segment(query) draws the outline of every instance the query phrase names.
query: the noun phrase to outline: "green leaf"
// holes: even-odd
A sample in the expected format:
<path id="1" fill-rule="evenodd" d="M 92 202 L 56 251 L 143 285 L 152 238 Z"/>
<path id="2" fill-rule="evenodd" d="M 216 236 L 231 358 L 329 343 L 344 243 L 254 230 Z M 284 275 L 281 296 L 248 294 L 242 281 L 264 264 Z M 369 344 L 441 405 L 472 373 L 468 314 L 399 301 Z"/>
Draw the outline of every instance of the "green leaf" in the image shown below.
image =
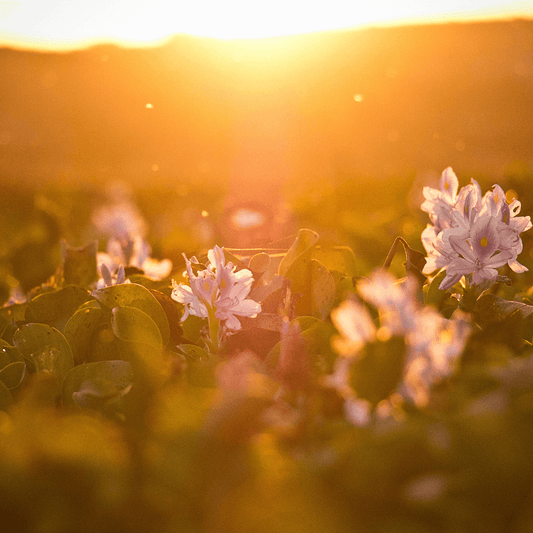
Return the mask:
<path id="1" fill-rule="evenodd" d="M 194 386 L 211 388 L 216 386 L 216 382 L 215 371 L 220 359 L 216 354 L 209 354 L 204 350 L 196 345 L 182 344 L 177 347 L 187 357 L 187 374 L 189 383 Z"/>
<path id="2" fill-rule="evenodd" d="M 202 330 L 207 324 L 207 319 L 203 318 L 193 315 L 189 315 L 185 321 L 181 322 L 183 333 L 183 338 L 191 343 L 195 343 L 199 341 L 202 337 Z"/>
<path id="3" fill-rule="evenodd" d="M 312 258 L 318 261 L 326 267 L 330 271 L 337 271 L 349 277 L 353 277 L 361 275 L 360 269 L 357 264 L 356 257 L 352 249 L 347 246 L 334 246 L 326 247 L 316 245 L 312 250 Z"/>
<path id="4" fill-rule="evenodd" d="M 96 362 L 100 361 L 121 359 L 121 352 L 118 345 L 119 341 L 115 335 L 108 320 L 102 320 L 96 327 L 86 354 L 87 359 L 86 362 Z"/>
<path id="5" fill-rule="evenodd" d="M 87 301 L 90 296 L 89 292 L 85 289 L 71 285 L 60 290 L 41 294 L 32 299 L 27 305 L 25 313 L 25 321 L 31 323 L 41 323 L 50 325 L 62 331 L 70 317 L 79 307 Z"/>
<path id="6" fill-rule="evenodd" d="M 12 390 L 20 385 L 24 378 L 26 370 L 26 364 L 23 362 L 14 362 L 9 364 L 0 370 L 0 379 L 8 389 Z"/>
<path id="7" fill-rule="evenodd" d="M 0 340 L 0 368 L 2 368 L 10 363 L 20 361 L 24 361 L 24 358 L 18 349 L 1 339 Z"/>
<path id="8" fill-rule="evenodd" d="M 271 262 L 271 258 L 266 252 L 261 252 L 256 254 L 251 257 L 249 262 L 248 267 L 254 274 L 261 274 L 266 271 L 269 266 Z"/>
<path id="9" fill-rule="evenodd" d="M 515 301 L 509 301 L 492 294 L 483 294 L 476 302 L 473 312 L 473 316 L 475 320 L 480 326 L 484 328 L 491 324 L 494 324 L 505 321 L 511 318 L 521 318 L 523 321 L 533 314 L 533 306 Z"/>
<path id="10" fill-rule="evenodd" d="M 163 293 L 157 290 L 151 289 L 150 292 L 157 300 L 163 309 L 167 317 L 170 331 L 170 339 L 174 344 L 178 344 L 183 341 L 182 336 L 182 331 L 181 314 L 178 306 L 179 304 L 170 297 Z"/>
<path id="11" fill-rule="evenodd" d="M 30 364 L 30 368 L 37 371 L 54 374 L 62 378 L 73 368 L 74 364 L 73 356 L 69 343 L 61 332 L 54 328 L 44 324 L 34 323 L 24 325 L 16 331 L 14 337 L 14 342 L 16 347 Z"/>
<path id="12" fill-rule="evenodd" d="M 439 286 L 442 282 L 446 275 L 446 271 L 442 270 L 439 274 L 435 276 L 427 286 L 427 290 L 425 300 L 426 305 L 432 305 L 439 309 L 444 301 L 449 291 L 439 289 Z"/>
<path id="13" fill-rule="evenodd" d="M 70 248 L 65 241 L 61 241 L 61 254 L 64 283 L 85 287 L 98 280 L 97 267 L 97 250 L 98 244 L 96 240 L 83 248 Z"/>
<path id="14" fill-rule="evenodd" d="M 335 297 L 334 306 L 338 306 L 343 301 L 351 295 L 356 292 L 356 287 L 355 283 L 356 277 L 346 276 L 340 272 L 333 270 L 335 271 L 330 271 L 335 283 Z"/>
<path id="15" fill-rule="evenodd" d="M 116 337 L 124 341 L 147 344 L 159 350 L 163 349 L 163 345 L 159 328 L 149 315 L 135 307 L 128 307 L 115 307 L 112 311 L 111 326 Z"/>
<path id="16" fill-rule="evenodd" d="M 334 304 L 336 287 L 334 278 L 328 270 L 320 263 L 316 260 L 301 256 L 293 262 L 288 271 L 286 277 L 291 280 L 291 288 L 293 295 L 300 294 L 296 302 L 295 309 L 297 315 L 310 315 L 324 320 L 329 314 Z"/>
<path id="17" fill-rule="evenodd" d="M 351 367 L 350 382 L 358 397 L 365 399 L 375 406 L 381 401 L 389 396 L 395 389 L 402 377 L 405 361 L 405 342 L 403 337 L 392 337 L 386 341 L 377 341 L 366 345 L 358 358 Z"/>
<path id="18" fill-rule="evenodd" d="M 162 307 L 156 298 L 149 290 L 142 286 L 133 283 L 123 284 L 96 290 L 91 293 L 99 302 L 112 309 L 116 307 L 132 307 L 138 309 L 148 315 L 155 323 L 159 329 L 163 345 L 166 346 L 170 337 L 170 331 L 168 319 Z"/>
<path id="19" fill-rule="evenodd" d="M 202 348 L 196 345 L 188 344 L 182 344 L 177 347 L 184 355 L 190 358 L 195 358 L 199 359 L 202 358 L 209 357 L 209 354 Z"/>
<path id="20" fill-rule="evenodd" d="M 4 322 L 7 324 L 11 323 L 12 320 L 18 323 L 22 323 L 25 321 L 26 303 L 21 304 L 15 304 L 8 306 L 0 308 L 0 323 Z"/>
<path id="21" fill-rule="evenodd" d="M 332 373 L 333 369 L 333 364 L 336 356 L 331 347 L 331 337 L 334 332 L 333 326 L 315 317 L 309 316 L 302 316 L 296 318 L 290 322 L 291 326 L 299 324 L 301 338 L 305 341 L 306 350 L 310 358 L 311 367 L 316 374 Z M 281 352 L 282 343 L 278 341 L 271 349 L 266 356 L 265 361 L 268 367 L 273 368 L 277 366 Z"/>
<path id="22" fill-rule="evenodd" d="M 285 276 L 291 266 L 301 255 L 310 250 L 310 249 L 317 241 L 319 237 L 317 233 L 308 229 L 300 229 L 296 240 L 280 262 L 278 270 L 278 275 Z"/>
<path id="23" fill-rule="evenodd" d="M 75 366 L 65 377 L 62 388 L 62 399 L 65 406 L 71 407 L 87 405 L 92 407 L 96 402 L 95 398 L 103 401 L 118 397 L 129 388 L 132 382 L 132 371 L 130 363 L 122 360 L 114 360 L 112 361 L 101 361 Z"/>
<path id="24" fill-rule="evenodd" d="M 94 300 L 87 304 L 96 304 L 98 307 L 86 305 L 81 306 L 70 318 L 64 328 L 64 334 L 71 347 L 75 363 L 77 365 L 91 361 L 90 352 L 93 337 L 105 318 L 104 312 Z"/>

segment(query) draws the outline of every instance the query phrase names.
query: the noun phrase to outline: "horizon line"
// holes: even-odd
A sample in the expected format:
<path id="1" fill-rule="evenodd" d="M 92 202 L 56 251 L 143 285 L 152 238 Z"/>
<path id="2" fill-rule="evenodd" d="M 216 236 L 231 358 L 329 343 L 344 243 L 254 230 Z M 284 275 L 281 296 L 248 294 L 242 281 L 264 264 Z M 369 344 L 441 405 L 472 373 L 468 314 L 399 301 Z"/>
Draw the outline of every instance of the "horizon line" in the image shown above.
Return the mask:
<path id="1" fill-rule="evenodd" d="M 324 34 L 354 32 L 373 29 L 392 28 L 410 28 L 414 27 L 501 23 L 526 22 L 533 22 L 533 14 L 529 17 L 523 15 L 491 16 L 479 14 L 470 16 L 428 17 L 423 17 L 386 21 L 376 21 L 341 27 L 299 31 L 253 37 L 249 36 L 242 36 L 228 37 L 183 31 L 174 33 L 152 40 L 137 40 L 106 36 L 79 39 L 75 41 L 48 41 L 38 40 L 30 41 L 25 39 L 4 37 L 0 36 L 0 49 L 10 49 L 19 51 L 36 52 L 64 53 L 87 50 L 101 46 L 114 46 L 127 49 L 148 48 L 156 48 L 164 46 L 177 37 L 186 37 L 225 42 L 263 41 L 286 38 Z"/>

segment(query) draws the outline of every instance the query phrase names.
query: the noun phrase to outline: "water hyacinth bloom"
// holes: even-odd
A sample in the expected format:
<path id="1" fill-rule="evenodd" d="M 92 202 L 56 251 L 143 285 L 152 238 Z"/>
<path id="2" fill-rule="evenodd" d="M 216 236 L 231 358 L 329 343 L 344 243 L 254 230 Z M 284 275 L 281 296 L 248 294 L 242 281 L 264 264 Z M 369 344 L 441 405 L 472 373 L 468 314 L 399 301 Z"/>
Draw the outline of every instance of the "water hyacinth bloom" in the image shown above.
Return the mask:
<path id="1" fill-rule="evenodd" d="M 422 233 L 422 242 L 428 255 L 423 272 L 429 274 L 441 269 L 446 269 L 446 275 L 438 288 L 445 290 L 451 287 L 465 276 L 471 284 L 478 285 L 486 281 L 494 281 L 498 274 L 498 269 L 506 264 L 516 273 L 526 272 L 527 268 L 516 260 L 524 247 L 519 234 L 532 228 L 530 217 L 517 216 L 521 206 L 517 200 L 507 203 L 503 189 L 496 184 L 483 197 L 478 183 L 474 180 L 457 193 L 457 179 L 451 168 L 447 168 L 441 177 L 440 190 L 424 187 L 425 200 L 420 208 L 429 214 L 431 222 Z"/>
<path id="2" fill-rule="evenodd" d="M 120 265 L 124 265 L 142 270 L 147 277 L 157 281 L 166 278 L 170 273 L 172 269 L 172 262 L 168 259 L 164 259 L 160 261 L 150 257 L 151 251 L 150 246 L 141 236 L 121 240 L 114 238 L 110 239 L 107 244 L 106 251 L 97 253 L 97 263 L 106 265 L 111 272 L 115 273 Z"/>
<path id="3" fill-rule="evenodd" d="M 453 319 L 446 319 L 431 307 L 422 306 L 416 299 L 417 282 L 409 278 L 399 281 L 386 271 L 376 271 L 368 279 L 360 281 L 357 286 L 358 293 L 364 300 L 377 308 L 380 319 L 380 328 L 375 324 L 365 306 L 353 300 L 348 300 L 332 311 L 331 318 L 340 335 L 332 340 L 333 347 L 340 355 L 335 362 L 333 374 L 326 376 L 324 382 L 326 386 L 334 388 L 345 401 L 346 419 L 359 426 L 369 422 L 368 402 L 358 397 L 351 384 L 351 372 L 365 344 L 387 339 L 393 335 L 403 337 L 405 341 L 405 361 L 402 379 L 395 393 L 421 407 L 427 404 L 431 389 L 435 384 L 449 376 L 456 370 L 457 364 L 471 331 L 471 326 L 466 314 L 457 313 Z"/>
<path id="4" fill-rule="evenodd" d="M 109 238 L 106 248 L 106 252 L 98 252 L 97 257 L 97 264 L 106 266 L 112 276 L 116 277 L 119 266 L 132 267 L 142 270 L 147 277 L 156 281 L 166 278 L 172 270 L 172 262 L 167 259 L 161 261 L 151 258 L 151 247 L 145 239 L 146 229 L 146 224 L 135 205 L 127 199 L 109 206 L 105 206 L 94 212 L 92 217 L 93 222 L 100 232 L 106 234 Z M 103 284 L 105 280 L 101 278 L 98 284 Z"/>
<path id="5" fill-rule="evenodd" d="M 261 311 L 261 304 L 247 297 L 250 291 L 253 280 L 252 273 L 247 269 L 236 270 L 235 266 L 230 262 L 226 264 L 224 250 L 216 245 L 208 254 L 209 263 L 206 269 L 193 273 L 191 261 L 184 255 L 189 282 L 189 285 L 173 282 L 172 298 L 176 301 L 185 305 L 182 321 L 191 315 L 223 321 L 226 330 L 235 331 L 242 328 L 237 316 L 256 317 Z"/>

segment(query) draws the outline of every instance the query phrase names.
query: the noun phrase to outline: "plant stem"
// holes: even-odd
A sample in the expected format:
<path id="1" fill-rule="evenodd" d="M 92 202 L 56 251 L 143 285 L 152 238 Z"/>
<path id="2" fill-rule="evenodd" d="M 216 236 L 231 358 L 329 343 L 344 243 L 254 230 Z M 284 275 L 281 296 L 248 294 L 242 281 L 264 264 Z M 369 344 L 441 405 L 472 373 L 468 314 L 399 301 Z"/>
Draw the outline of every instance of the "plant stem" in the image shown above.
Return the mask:
<path id="1" fill-rule="evenodd" d="M 218 353 L 219 349 L 219 338 L 220 324 L 220 320 L 215 317 L 215 308 L 208 308 L 208 316 L 209 328 L 210 340 L 212 347 L 213 353 Z"/>

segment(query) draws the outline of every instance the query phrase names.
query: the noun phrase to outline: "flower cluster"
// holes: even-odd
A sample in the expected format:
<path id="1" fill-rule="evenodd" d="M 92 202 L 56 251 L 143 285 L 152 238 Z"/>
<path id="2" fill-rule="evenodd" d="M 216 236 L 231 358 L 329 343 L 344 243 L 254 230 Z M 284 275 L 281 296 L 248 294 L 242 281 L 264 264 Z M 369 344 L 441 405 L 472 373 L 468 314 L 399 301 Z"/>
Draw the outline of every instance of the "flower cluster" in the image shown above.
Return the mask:
<path id="1" fill-rule="evenodd" d="M 150 257 L 151 248 L 144 237 L 146 230 L 144 221 L 133 203 L 127 201 L 123 201 L 110 207 L 103 207 L 93 214 L 93 222 L 99 230 L 109 236 L 105 252 L 97 253 L 98 272 L 100 276 L 97 286 L 99 288 L 110 285 L 110 279 L 112 284 L 119 284 L 125 281 L 124 276 L 118 272 L 126 267 L 133 267 L 143 271 L 146 276 L 154 280 L 161 280 L 168 276 L 172 269 L 172 262 L 167 259 L 159 261 Z"/>
<path id="2" fill-rule="evenodd" d="M 235 266 L 230 262 L 226 264 L 224 251 L 221 247 L 215 246 L 208 254 L 209 263 L 206 269 L 200 270 L 194 275 L 191 262 L 184 254 L 189 282 L 189 285 L 173 282 L 172 298 L 176 301 L 185 305 L 183 320 L 191 315 L 223 321 L 227 330 L 234 331 L 242 328 L 237 316 L 255 317 L 261 310 L 261 305 L 248 297 L 253 280 L 251 271 L 247 269 L 236 270 Z M 190 259 L 196 263 L 198 262 L 194 257 Z"/>
<path id="3" fill-rule="evenodd" d="M 344 398 L 347 418 L 358 425 L 368 422 L 371 406 L 368 401 L 360 397 L 352 385 L 353 366 L 367 344 L 386 341 L 394 337 L 403 338 L 405 342 L 405 355 L 402 378 L 395 393 L 419 406 L 427 405 L 432 386 L 449 376 L 455 371 L 459 357 L 471 332 L 470 324 L 465 315 L 458 311 L 453 319 L 445 319 L 433 308 L 420 305 L 416 299 L 417 283 L 414 278 L 407 278 L 399 282 L 390 274 L 385 271 L 376 271 L 369 279 L 361 280 L 357 286 L 357 291 L 362 298 L 378 310 L 380 327 L 377 327 L 367 307 L 356 300 L 347 300 L 331 312 L 331 318 L 340 335 L 333 339 L 333 346 L 340 355 L 336 360 L 334 373 L 326 378 L 326 383 L 337 389 Z"/>
<path id="4" fill-rule="evenodd" d="M 143 271 L 148 278 L 155 280 L 160 280 L 166 278 L 170 273 L 172 269 L 172 263 L 168 258 L 160 261 L 150 257 L 151 251 L 150 245 L 140 236 L 125 239 L 112 238 L 107 242 L 106 252 L 99 252 L 97 255 L 97 262 L 101 278 L 105 279 L 103 273 L 103 266 L 105 266 L 111 274 L 114 279 L 117 275 L 120 267 L 133 267 Z"/>
<path id="5" fill-rule="evenodd" d="M 532 228 L 530 217 L 517 216 L 522 205 L 515 198 L 509 205 L 502 187 L 496 185 L 483 196 L 479 185 L 473 178 L 470 184 L 458 190 L 458 179 L 449 166 L 442 174 L 440 181 L 440 189 L 425 187 L 423 191 L 425 200 L 420 208 L 429 214 L 431 222 L 422 233 L 422 241 L 428 255 L 423 272 L 427 275 L 444 268 L 446 275 L 439 287 L 444 290 L 451 287 L 464 276 L 468 276 L 469 283 L 478 285 L 486 280 L 494 281 L 498 274 L 497 269 L 506 264 L 516 273 L 522 273 L 528 269 L 516 260 L 524 247 L 519 234 Z"/>

